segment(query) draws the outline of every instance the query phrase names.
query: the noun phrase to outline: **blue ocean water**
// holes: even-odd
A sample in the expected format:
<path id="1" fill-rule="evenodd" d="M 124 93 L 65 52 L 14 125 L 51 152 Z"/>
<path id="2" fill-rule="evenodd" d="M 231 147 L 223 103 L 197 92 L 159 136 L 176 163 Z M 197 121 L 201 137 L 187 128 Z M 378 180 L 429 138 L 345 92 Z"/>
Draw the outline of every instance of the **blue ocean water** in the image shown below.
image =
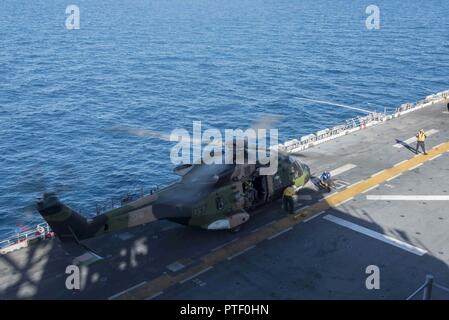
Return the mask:
<path id="1" fill-rule="evenodd" d="M 55 1 L 1 0 L 0 9 L 0 235 L 16 230 L 18 226 L 33 224 L 42 221 L 32 205 L 42 190 L 56 189 L 64 201 L 86 214 L 94 212 L 96 203 L 139 185 L 149 186 L 165 184 L 175 179 L 169 159 L 170 143 L 111 133 L 110 128 L 117 126 L 130 126 L 169 132 L 175 128 L 191 129 L 193 120 L 201 120 L 204 125 L 222 128 L 246 128 L 259 113 L 283 114 L 284 120 L 279 126 L 281 140 L 297 137 L 337 123 L 360 114 L 356 111 L 304 101 L 299 96 L 332 101 L 371 110 L 393 108 L 404 102 L 413 101 L 449 87 L 449 2 L 445 0 L 422 1 L 375 0 L 381 15 L 381 30 L 366 30 L 366 8 L 373 1 L 317 0 L 137 0 Z M 79 5 L 81 17 L 81 29 L 69 31 L 65 27 L 65 7 L 70 4 Z"/>

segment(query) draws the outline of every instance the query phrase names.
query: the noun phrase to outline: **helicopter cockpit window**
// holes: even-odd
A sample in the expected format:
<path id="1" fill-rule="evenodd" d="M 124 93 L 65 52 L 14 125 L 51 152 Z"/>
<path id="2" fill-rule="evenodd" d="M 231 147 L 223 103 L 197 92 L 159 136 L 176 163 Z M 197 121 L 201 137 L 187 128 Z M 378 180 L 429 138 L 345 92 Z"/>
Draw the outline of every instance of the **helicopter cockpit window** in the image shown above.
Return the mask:
<path id="1" fill-rule="evenodd" d="M 294 172 L 295 178 L 302 176 L 303 172 L 303 170 L 301 166 L 298 162 L 295 161 L 293 164 L 293 166 L 295 173 Z"/>

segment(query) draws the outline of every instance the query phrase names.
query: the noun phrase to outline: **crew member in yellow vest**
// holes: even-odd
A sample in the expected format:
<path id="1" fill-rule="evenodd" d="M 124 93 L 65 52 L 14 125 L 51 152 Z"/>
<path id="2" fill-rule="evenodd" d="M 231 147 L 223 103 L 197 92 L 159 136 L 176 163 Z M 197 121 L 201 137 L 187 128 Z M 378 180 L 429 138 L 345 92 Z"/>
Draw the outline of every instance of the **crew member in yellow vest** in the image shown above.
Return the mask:
<path id="1" fill-rule="evenodd" d="M 422 129 L 417 133 L 416 137 L 417 139 L 417 143 L 415 153 L 419 154 L 418 153 L 418 150 L 420 146 L 423 152 L 425 156 L 426 155 L 427 155 L 425 148 L 425 141 L 427 137 L 423 129 Z"/>
<path id="2" fill-rule="evenodd" d="M 290 187 L 285 188 L 283 195 L 283 207 L 289 214 L 293 214 L 294 206 L 294 202 L 293 197 L 295 194 L 295 190 L 292 186 L 288 186 Z"/>

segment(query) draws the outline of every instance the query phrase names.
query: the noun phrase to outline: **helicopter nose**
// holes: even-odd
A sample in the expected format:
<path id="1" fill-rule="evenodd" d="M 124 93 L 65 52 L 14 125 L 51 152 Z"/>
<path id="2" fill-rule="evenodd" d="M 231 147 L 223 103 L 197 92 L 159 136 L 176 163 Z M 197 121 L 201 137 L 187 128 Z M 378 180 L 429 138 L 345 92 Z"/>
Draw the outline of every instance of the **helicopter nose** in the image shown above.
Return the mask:
<path id="1" fill-rule="evenodd" d="M 304 165 L 305 170 L 310 174 L 310 169 L 308 165 Z"/>

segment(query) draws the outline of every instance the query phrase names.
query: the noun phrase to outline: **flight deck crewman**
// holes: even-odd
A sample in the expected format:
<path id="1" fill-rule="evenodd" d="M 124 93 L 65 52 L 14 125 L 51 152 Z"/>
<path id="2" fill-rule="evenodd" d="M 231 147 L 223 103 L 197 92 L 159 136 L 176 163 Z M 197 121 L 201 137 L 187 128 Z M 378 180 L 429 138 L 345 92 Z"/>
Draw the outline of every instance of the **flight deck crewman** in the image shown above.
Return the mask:
<path id="1" fill-rule="evenodd" d="M 295 195 L 295 190 L 291 185 L 284 190 L 283 197 L 283 204 L 284 210 L 286 210 L 289 214 L 293 214 L 294 204 L 293 196 Z"/>
<path id="2" fill-rule="evenodd" d="M 423 151 L 424 155 L 427 155 L 427 153 L 425 149 L 425 141 L 427 137 L 423 129 L 422 129 L 417 133 L 416 137 L 417 139 L 417 143 L 415 153 L 418 153 L 419 146 Z"/>

